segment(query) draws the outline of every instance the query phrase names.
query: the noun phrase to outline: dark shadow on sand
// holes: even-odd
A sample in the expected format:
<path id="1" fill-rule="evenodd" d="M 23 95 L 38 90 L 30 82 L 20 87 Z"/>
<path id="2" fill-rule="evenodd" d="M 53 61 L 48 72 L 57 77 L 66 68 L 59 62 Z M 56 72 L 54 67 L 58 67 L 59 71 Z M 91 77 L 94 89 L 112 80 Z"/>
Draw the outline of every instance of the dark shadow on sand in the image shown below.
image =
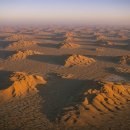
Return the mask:
<path id="1" fill-rule="evenodd" d="M 36 61 L 44 62 L 52 64 L 60 65 L 64 65 L 65 61 L 68 56 L 69 55 L 32 55 L 34 56 L 29 56 L 28 59 Z"/>
<path id="2" fill-rule="evenodd" d="M 12 44 L 12 41 L 8 41 L 0 40 L 0 48 L 5 48 L 11 44 Z"/>
<path id="3" fill-rule="evenodd" d="M 0 70 L 0 90 L 6 89 L 6 88 L 11 87 L 9 86 L 13 84 L 12 83 L 9 79 L 9 78 L 12 73 L 11 71 L 6 71 Z"/>
<path id="4" fill-rule="evenodd" d="M 12 51 L 0 50 L 0 58 L 2 59 L 6 59 L 10 56 L 16 52 Z"/>
<path id="5" fill-rule="evenodd" d="M 42 43 L 44 44 L 37 44 L 41 47 L 52 48 L 58 48 L 58 44 L 46 43 Z"/>
<path id="6" fill-rule="evenodd" d="M 77 109 L 76 108 L 76 105 L 80 104 L 83 101 L 84 97 L 83 93 L 87 90 L 91 88 L 99 89 L 102 87 L 96 82 L 95 82 L 87 80 L 69 79 L 65 79 L 55 75 L 56 74 L 50 74 L 50 78 L 46 81 L 48 81 L 47 84 L 43 85 L 38 85 L 37 88 L 39 91 L 39 93 L 43 99 L 42 110 L 42 114 L 43 112 L 50 121 L 54 121 L 60 118 L 65 111 L 64 108 L 71 107 L 73 106 L 73 110 Z M 92 100 L 95 97 L 94 95 L 88 99 L 91 104 Z"/>
<path id="7" fill-rule="evenodd" d="M 130 81 L 130 73 L 124 73 L 118 72 L 114 69 L 116 68 L 109 67 L 111 68 L 106 68 L 106 71 L 110 72 L 109 73 L 117 75 L 122 77 L 129 81 Z"/>
<path id="8" fill-rule="evenodd" d="M 112 62 L 113 63 L 118 64 L 119 60 L 120 59 L 116 56 L 105 56 L 91 55 L 86 55 L 87 57 L 94 58 L 96 60 L 108 62 Z"/>

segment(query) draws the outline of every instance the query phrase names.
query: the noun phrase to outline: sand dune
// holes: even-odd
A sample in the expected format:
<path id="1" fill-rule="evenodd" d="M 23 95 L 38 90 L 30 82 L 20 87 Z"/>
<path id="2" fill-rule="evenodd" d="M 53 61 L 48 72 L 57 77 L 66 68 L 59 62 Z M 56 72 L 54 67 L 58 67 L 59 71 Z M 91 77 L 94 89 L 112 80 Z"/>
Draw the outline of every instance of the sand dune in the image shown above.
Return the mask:
<path id="1" fill-rule="evenodd" d="M 115 45 L 112 41 L 106 41 L 106 44 L 104 45 L 111 45 L 109 46 Z"/>
<path id="2" fill-rule="evenodd" d="M 104 52 L 105 50 L 106 49 L 102 47 L 98 47 L 97 49 L 96 47 L 96 52 Z"/>
<path id="3" fill-rule="evenodd" d="M 25 35 L 21 34 L 14 34 L 9 37 L 5 38 L 5 40 L 10 41 L 16 41 L 21 40 L 25 40 L 30 38 L 30 36 L 23 34 Z"/>
<path id="4" fill-rule="evenodd" d="M 27 95 L 25 94 L 32 94 L 37 92 L 37 89 L 35 88 L 37 84 L 45 84 L 46 82 L 42 77 L 35 75 L 30 75 L 23 72 L 16 72 L 14 73 L 7 78 L 9 78 L 8 81 L 3 81 L 6 82 L 10 82 L 10 86 L 7 86 L 6 89 L 4 89 L 0 90 L 0 95 L 1 101 L 0 101 L 1 103 L 7 101 L 12 98 L 15 97 L 21 97 L 21 98 L 25 96 Z"/>
<path id="5" fill-rule="evenodd" d="M 96 61 L 92 58 L 90 58 L 80 55 L 73 55 L 69 57 L 65 62 L 65 66 L 67 67 L 76 66 L 74 65 L 79 66 L 90 65 L 90 64 L 95 62 Z"/>
<path id="6" fill-rule="evenodd" d="M 65 38 L 64 42 L 59 44 L 59 48 L 67 48 L 65 49 L 69 48 L 67 49 L 71 48 L 69 49 L 79 48 L 81 46 L 75 43 L 74 42 L 73 33 L 71 32 L 67 32 Z"/>
<path id="7" fill-rule="evenodd" d="M 7 47 L 7 49 L 11 49 L 18 48 L 16 49 L 26 47 L 37 44 L 38 42 L 37 41 L 27 40 L 28 41 L 24 40 L 20 40 L 17 42 L 15 42 L 11 44 Z"/>
<path id="8" fill-rule="evenodd" d="M 19 51 L 15 54 L 14 54 L 11 56 L 9 56 L 8 60 L 14 61 L 26 59 L 26 57 L 33 55 L 35 55 L 44 54 L 36 51 L 28 50 L 24 50 L 26 51 Z"/>
<path id="9" fill-rule="evenodd" d="M 120 66 L 115 67 L 115 71 L 119 73 L 130 74 L 130 67 L 126 66 L 118 65 Z"/>
<path id="10" fill-rule="evenodd" d="M 102 41 L 102 42 L 107 40 L 107 37 L 104 35 L 100 33 L 96 33 L 97 39 L 97 41 Z"/>
<path id="11" fill-rule="evenodd" d="M 124 55 L 126 56 L 121 56 L 120 59 L 119 63 L 123 65 L 128 64 L 130 63 L 130 55 Z"/>
<path id="12" fill-rule="evenodd" d="M 69 48 L 67 49 L 71 48 L 69 49 L 79 48 L 80 46 L 80 45 L 73 43 L 65 43 L 67 42 L 60 44 L 60 48 L 65 48 L 63 49 L 67 48 L 65 49 Z"/>
<path id="13" fill-rule="evenodd" d="M 105 119 L 106 114 L 108 117 L 112 115 L 112 113 L 118 111 L 122 109 L 123 105 L 126 105 L 130 99 L 130 85 L 124 84 L 116 84 L 112 82 L 102 83 L 103 82 L 95 84 L 95 88 L 93 83 L 93 88 L 86 90 L 83 94 L 79 96 L 79 99 L 81 99 L 81 103 L 80 101 L 76 106 L 69 107 L 64 110 L 68 112 L 65 112 L 63 117 L 61 119 L 62 123 L 67 125 L 67 127 L 69 126 L 76 125 L 74 126 L 80 125 L 82 126 L 87 124 L 91 125 L 100 126 L 101 121 L 103 123 Z M 111 127 L 110 125 L 109 127 Z M 116 125 L 116 122 L 115 123 Z M 105 129 L 105 126 L 104 127 Z"/>
<path id="14" fill-rule="evenodd" d="M 130 63 L 130 55 L 123 55 L 125 56 L 120 56 L 119 59 L 119 65 L 115 67 L 115 71 L 118 73 L 127 74 L 125 75 L 130 74 L 130 65 L 129 67 Z"/>
<path id="15" fill-rule="evenodd" d="M 110 40 L 109 39 L 108 37 L 100 33 L 96 33 L 95 36 L 96 34 L 96 41 L 101 45 L 106 45 L 111 46 L 116 44 Z"/>

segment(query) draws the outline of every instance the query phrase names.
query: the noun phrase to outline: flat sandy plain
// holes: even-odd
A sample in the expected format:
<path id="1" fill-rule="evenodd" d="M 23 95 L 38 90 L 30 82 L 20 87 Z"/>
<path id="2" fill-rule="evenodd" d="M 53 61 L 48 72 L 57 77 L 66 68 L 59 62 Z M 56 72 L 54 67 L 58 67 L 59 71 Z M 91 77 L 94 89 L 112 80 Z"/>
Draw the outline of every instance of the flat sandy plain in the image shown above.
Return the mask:
<path id="1" fill-rule="evenodd" d="M 39 27 L 4 27 L 0 27 L 0 130 L 76 130 L 130 130 L 130 28 L 126 27 L 59 27 L 55 26 Z"/>

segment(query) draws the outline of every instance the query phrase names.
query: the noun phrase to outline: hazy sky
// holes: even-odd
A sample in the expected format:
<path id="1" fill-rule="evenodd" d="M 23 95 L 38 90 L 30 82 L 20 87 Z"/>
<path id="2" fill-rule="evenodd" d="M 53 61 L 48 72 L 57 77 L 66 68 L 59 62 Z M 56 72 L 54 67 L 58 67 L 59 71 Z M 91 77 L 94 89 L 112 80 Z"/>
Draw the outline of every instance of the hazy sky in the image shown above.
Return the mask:
<path id="1" fill-rule="evenodd" d="M 80 23 L 93 24 L 102 23 L 125 24 L 130 24 L 130 0 L 0 0 L 0 21 L 9 22 L 18 22 L 20 21 L 24 22 L 28 22 L 32 21 L 34 22 L 53 23 Z"/>

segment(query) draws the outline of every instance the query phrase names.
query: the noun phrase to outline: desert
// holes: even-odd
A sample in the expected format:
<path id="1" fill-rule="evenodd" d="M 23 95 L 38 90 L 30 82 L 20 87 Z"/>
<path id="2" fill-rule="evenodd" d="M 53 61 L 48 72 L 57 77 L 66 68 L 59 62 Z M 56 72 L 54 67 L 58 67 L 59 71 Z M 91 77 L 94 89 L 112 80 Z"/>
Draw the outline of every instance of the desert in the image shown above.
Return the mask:
<path id="1" fill-rule="evenodd" d="M 114 29 L 109 30 L 109 35 L 101 34 L 102 33 L 109 29 L 107 28 L 100 28 L 95 38 L 95 27 L 90 27 L 85 31 L 85 27 L 79 28 L 72 28 L 70 31 L 63 27 L 60 28 L 50 29 L 49 33 L 45 28 L 41 29 L 37 28 L 39 33 L 38 34 L 35 27 L 33 33 L 26 35 L 29 30 L 29 27 L 24 30 L 24 33 L 20 34 L 15 31 L 16 27 L 8 31 L 6 35 L 6 28 L 1 27 L 0 36 L 0 100 L 0 130 L 6 130 L 19 129 L 24 130 L 29 129 L 40 130 L 58 130 L 62 129 L 69 130 L 98 130 L 96 129 L 105 130 L 118 130 L 119 126 L 123 130 L 129 130 L 130 115 L 129 117 L 130 99 L 130 63 L 129 65 L 130 57 L 129 44 L 125 39 L 121 40 L 117 33 Z M 123 36 L 130 38 L 130 29 L 128 28 L 126 32 L 123 32 Z M 113 44 L 105 44 L 110 40 Z M 12 35 L 12 31 L 16 33 Z M 17 27 L 17 30 L 22 29 Z M 123 31 L 123 28 L 119 29 Z M 113 38 L 111 38 L 113 34 Z"/>

